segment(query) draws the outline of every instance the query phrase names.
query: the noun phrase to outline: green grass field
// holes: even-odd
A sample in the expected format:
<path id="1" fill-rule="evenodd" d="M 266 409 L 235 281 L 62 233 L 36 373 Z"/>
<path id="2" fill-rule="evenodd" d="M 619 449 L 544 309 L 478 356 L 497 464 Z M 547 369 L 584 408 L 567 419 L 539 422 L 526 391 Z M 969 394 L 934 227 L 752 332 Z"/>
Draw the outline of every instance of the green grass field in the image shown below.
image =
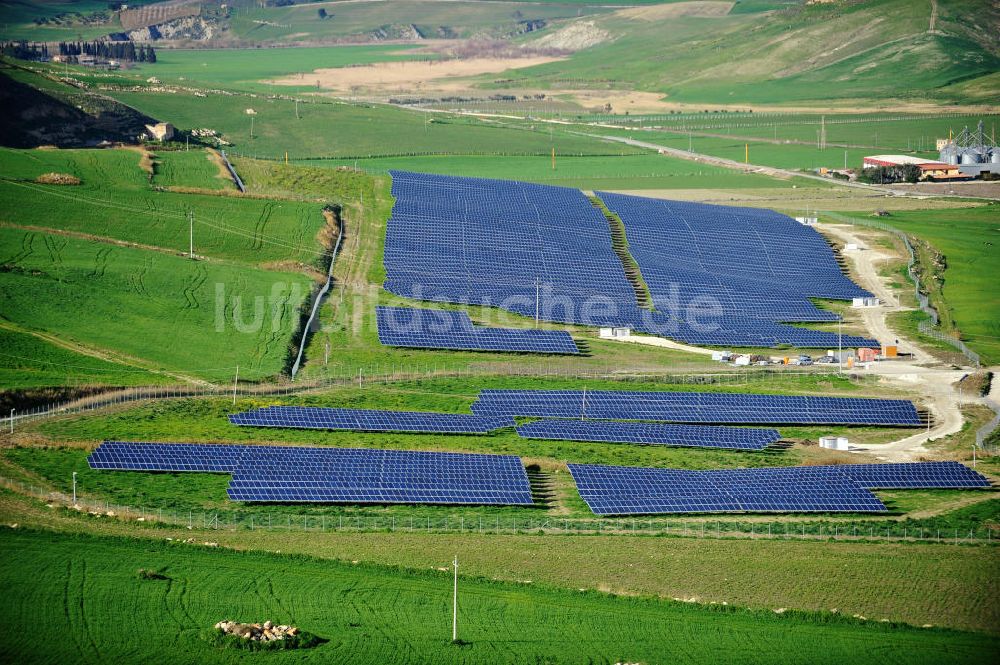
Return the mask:
<path id="1" fill-rule="evenodd" d="M 390 169 L 442 174 L 520 180 L 587 190 L 608 189 L 666 189 L 792 187 L 789 182 L 754 174 L 746 174 L 654 154 L 590 157 L 562 156 L 557 154 L 553 170 L 551 156 L 534 156 L 530 157 L 444 156 L 350 160 L 311 160 L 299 162 L 304 165 L 335 166 L 357 166 L 371 173 L 387 173 Z"/>
<path id="2" fill-rule="evenodd" d="M 166 381 L 168 378 L 138 367 L 113 362 L 74 351 L 27 333 L 0 327 L 0 383 L 4 390 L 42 388 L 61 386 L 76 386 L 109 385 L 115 386 L 144 385 Z"/>
<path id="3" fill-rule="evenodd" d="M 193 151 L 171 150 L 163 150 L 155 152 L 153 185 L 160 187 L 200 188 L 214 190 L 223 190 L 235 192 L 236 188 L 228 174 L 223 174 L 208 152 L 199 148 Z"/>
<path id="4" fill-rule="evenodd" d="M 0 228 L 0 254 L 3 258 L 1 309 L 8 320 L 25 327 L 48 331 L 68 340 L 110 349 L 152 363 L 154 367 L 190 375 L 214 378 L 231 376 L 239 363 L 248 379 L 271 376 L 283 370 L 301 302 L 308 297 L 311 281 L 302 274 L 260 271 L 249 267 L 190 260 L 170 255 L 34 231 Z"/>
<path id="5" fill-rule="evenodd" d="M 140 155 L 134 150 L 113 150 L 19 151 L 0 149 L 5 179 L 0 182 L 0 206 L 4 223 L 28 227 L 43 227 L 157 247 L 175 254 L 186 253 L 190 245 L 188 211 L 195 212 L 195 254 L 216 260 L 235 261 L 256 265 L 287 260 L 318 265 L 322 249 L 315 238 L 324 225 L 320 206 L 294 202 L 255 200 L 237 197 L 153 191 L 139 165 Z M 167 186 L 200 184 L 204 189 L 231 188 L 218 177 L 218 168 L 207 160 L 203 151 L 192 153 L 159 153 L 160 169 L 152 184 Z M 81 179 L 81 186 L 38 185 L 33 178 L 52 171 L 73 175 Z M 337 192 L 331 191 L 327 200 L 337 201 Z"/>
<path id="6" fill-rule="evenodd" d="M 277 48 L 262 50 L 258 48 L 236 49 L 160 49 L 156 63 L 139 63 L 134 70 L 121 73 L 142 82 L 149 77 L 155 77 L 162 81 L 189 85 L 219 87 L 239 90 L 270 91 L 274 88 L 263 81 L 319 69 L 404 60 L 430 58 L 429 54 L 410 53 L 415 47 L 411 45 L 394 44 L 389 45 Z"/>
<path id="7" fill-rule="evenodd" d="M 246 652 L 220 650 L 202 642 L 201 632 L 223 618 L 292 623 L 329 641 L 309 651 L 269 653 L 274 662 L 399 662 L 514 663 L 536 658 L 543 662 L 718 662 L 719 657 L 733 663 L 772 662 L 774 654 L 787 654 L 787 662 L 987 662 L 997 640 L 987 636 L 793 612 L 786 615 L 733 608 L 710 608 L 645 598 L 627 598 L 473 579 L 463 580 L 459 593 L 462 646 L 450 645 L 450 577 L 447 571 L 411 572 L 294 557 L 222 551 L 191 545 L 104 538 L 59 537 L 41 532 L 19 532 L 4 528 L 1 536 L 7 556 L 3 569 L 4 615 L 12 627 L 0 640 L 9 656 L 25 663 L 73 660 L 79 662 L 150 662 L 169 652 L 174 663 L 226 663 L 246 660 Z M 167 580 L 140 580 L 139 568 L 160 571 Z"/>
<path id="8" fill-rule="evenodd" d="M 158 119 L 168 121 L 185 130 L 208 127 L 217 130 L 234 145 L 229 152 L 250 156 L 282 158 L 287 150 L 291 159 L 321 157 L 362 158 L 376 156 L 435 154 L 548 155 L 553 147 L 562 154 L 605 155 L 638 154 L 644 151 L 560 131 L 553 135 L 539 128 L 494 126 L 473 118 L 444 115 L 428 118 L 426 114 L 389 107 L 308 100 L 299 104 L 299 116 L 296 120 L 295 104 L 292 100 L 220 95 L 197 97 L 192 94 L 168 94 L 148 92 L 110 92 L 112 96 Z M 245 114 L 248 107 L 257 113 L 253 116 Z M 250 137 L 252 117 L 254 138 Z"/>

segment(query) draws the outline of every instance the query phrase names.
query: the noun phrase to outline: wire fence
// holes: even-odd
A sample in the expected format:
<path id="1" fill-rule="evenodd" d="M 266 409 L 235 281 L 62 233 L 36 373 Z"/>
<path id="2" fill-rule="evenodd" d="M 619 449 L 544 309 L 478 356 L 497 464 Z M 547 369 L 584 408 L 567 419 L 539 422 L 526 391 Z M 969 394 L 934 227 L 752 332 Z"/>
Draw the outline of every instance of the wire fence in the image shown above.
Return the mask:
<path id="1" fill-rule="evenodd" d="M 916 270 L 917 258 L 913 247 L 907 234 L 888 224 L 877 220 L 861 219 L 846 216 L 831 212 L 824 212 L 823 214 L 839 222 L 879 229 L 896 235 L 903 243 L 909 255 L 907 269 L 908 275 L 914 285 L 914 295 L 921 310 L 931 318 L 932 323 L 922 322 L 918 325 L 918 330 L 923 334 L 952 346 L 964 355 L 976 368 L 981 366 L 980 356 L 960 340 L 943 332 L 937 326 L 941 325 L 939 315 L 926 294 Z"/>
<path id="2" fill-rule="evenodd" d="M 535 535 L 650 536 L 716 539 L 766 539 L 784 541 L 848 541 L 915 542 L 973 545 L 993 545 L 999 542 L 989 527 L 966 528 L 879 522 L 761 521 L 711 519 L 673 520 L 649 518 L 574 518 L 508 516 L 473 514 L 440 516 L 296 514 L 282 510 L 236 511 L 214 511 L 126 505 L 77 495 L 75 504 L 71 496 L 0 476 L 0 484 L 22 494 L 77 511 L 95 519 L 114 519 L 153 527 L 209 531 L 255 533 L 397 533 L 505 535 Z"/>
<path id="3" fill-rule="evenodd" d="M 877 376 L 853 373 L 817 372 L 794 368 L 757 368 L 750 370 L 733 370 L 714 373 L 677 373 L 655 368 L 624 368 L 612 366 L 596 366 L 584 367 L 546 363 L 519 364 L 512 363 L 492 363 L 485 367 L 456 367 L 429 365 L 376 364 L 321 377 L 292 382 L 268 384 L 234 382 L 231 386 L 207 384 L 195 385 L 139 386 L 112 390 L 77 399 L 37 406 L 27 410 L 12 410 L 0 419 L 0 428 L 10 431 L 31 422 L 113 408 L 130 403 L 191 398 L 225 398 L 235 400 L 242 398 L 277 397 L 307 393 L 333 387 L 355 386 L 361 389 L 375 386 L 434 379 L 469 378 L 525 377 L 612 381 L 626 383 L 659 383 L 696 386 L 743 385 L 783 380 L 792 375 L 847 378 L 852 384 L 874 386 L 879 381 Z"/>
<path id="4" fill-rule="evenodd" d="M 989 399 L 985 399 L 984 403 L 994 411 L 995 415 L 991 420 L 979 428 L 976 433 L 976 441 L 977 447 L 989 454 L 994 455 L 1000 453 L 1000 442 L 989 442 L 990 437 L 1000 426 L 1000 407 Z"/>

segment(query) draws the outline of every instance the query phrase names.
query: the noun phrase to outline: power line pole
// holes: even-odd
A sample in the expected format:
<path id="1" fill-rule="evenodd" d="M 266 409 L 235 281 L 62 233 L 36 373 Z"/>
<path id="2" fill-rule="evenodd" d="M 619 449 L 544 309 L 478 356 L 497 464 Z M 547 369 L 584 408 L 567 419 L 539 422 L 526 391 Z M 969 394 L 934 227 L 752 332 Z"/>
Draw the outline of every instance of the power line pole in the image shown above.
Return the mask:
<path id="1" fill-rule="evenodd" d="M 453 632 L 452 643 L 457 642 L 457 575 L 458 565 L 457 554 L 456 554 L 453 561 L 454 571 L 453 600 Z"/>
<path id="2" fill-rule="evenodd" d="M 838 373 L 842 373 L 843 366 L 842 343 L 842 322 L 843 318 L 841 316 L 838 320 Z"/>
<path id="3" fill-rule="evenodd" d="M 239 365 L 237 365 L 235 375 L 234 381 L 233 396 L 233 404 L 235 407 L 237 396 L 238 377 L 239 369 Z"/>
<path id="4" fill-rule="evenodd" d="M 189 215 L 189 258 L 193 260 L 194 259 L 193 242 L 193 234 L 194 214 L 193 210 L 189 210 L 188 217 Z"/>
<path id="5" fill-rule="evenodd" d="M 73 471 L 72 474 L 72 504 L 75 506 L 77 503 L 77 472 Z"/>

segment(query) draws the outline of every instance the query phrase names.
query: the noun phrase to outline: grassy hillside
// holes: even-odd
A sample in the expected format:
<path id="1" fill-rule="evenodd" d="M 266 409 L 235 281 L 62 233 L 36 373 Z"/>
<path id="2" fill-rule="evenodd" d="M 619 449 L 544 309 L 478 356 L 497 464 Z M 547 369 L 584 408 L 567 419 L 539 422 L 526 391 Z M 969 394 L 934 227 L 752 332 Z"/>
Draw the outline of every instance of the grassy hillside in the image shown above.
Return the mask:
<path id="1" fill-rule="evenodd" d="M 413 27 L 422 38 L 466 38 L 478 35 L 503 36 L 517 34 L 528 29 L 530 23 L 609 11 L 601 3 L 511 2 L 453 2 L 446 4 L 417 0 L 397 0 L 389 7 L 379 2 L 343 3 L 332 2 L 321 5 L 329 15 L 324 19 L 319 18 L 317 5 L 309 4 L 276 8 L 240 8 L 233 13 L 230 21 L 232 37 L 243 41 L 301 43 L 342 39 L 371 39 L 380 29 L 385 31 L 383 39 L 399 38 L 393 27 Z"/>
<path id="2" fill-rule="evenodd" d="M 940 0 L 934 33 L 930 32 L 931 3 L 906 0 L 843 0 L 839 2 L 798 5 L 776 13 L 759 15 L 734 14 L 720 18 L 671 18 L 660 21 L 638 21 L 617 13 L 595 20 L 616 38 L 576 54 L 568 61 L 523 70 L 508 86 L 515 87 L 637 89 L 664 93 L 668 101 L 731 104 L 771 104 L 907 98 L 923 100 L 930 98 L 951 99 L 941 90 L 947 86 L 991 74 L 998 68 L 997 26 L 1000 22 L 996 9 L 962 0 Z"/>
<path id="3" fill-rule="evenodd" d="M 71 659 L 80 662 L 147 662 L 169 651 L 173 663 L 222 663 L 246 660 L 246 652 L 220 650 L 202 641 L 201 632 L 223 618 L 293 623 L 329 641 L 309 651 L 269 653 L 274 662 L 408 662 L 413 661 L 478 663 L 523 662 L 527 657 L 570 662 L 663 661 L 682 657 L 688 662 L 761 662 L 759 654 L 806 654 L 811 662 L 885 662 L 884 648 L 907 663 L 985 662 L 996 646 L 994 638 L 945 630 L 929 630 L 792 613 L 786 617 L 772 612 L 704 608 L 665 601 L 466 580 L 459 591 L 462 646 L 449 645 L 450 578 L 447 571 L 417 573 L 262 554 L 235 553 L 182 544 L 167 544 L 119 539 L 77 537 L 66 539 L 43 533 L 17 532 L 5 529 L 0 537 L 10 557 L 3 568 L 4 614 L 13 627 L 1 637 L 5 651 L 22 663 Z M 138 574 L 140 567 L 161 572 L 166 579 L 142 580 Z M 63 607 L 66 611 L 38 613 L 41 608 Z M 677 639 L 662 639 L 665 630 Z M 247 591 L 234 597 L 234 587 Z"/>
<path id="4" fill-rule="evenodd" d="M 100 0 L 9 0 L 0 5 L 0 39 L 44 41 L 50 40 L 95 39 L 121 29 L 116 15 L 108 9 L 108 2 Z"/>
<path id="5" fill-rule="evenodd" d="M 195 254 L 215 260 L 236 261 L 258 266 L 275 261 L 292 261 L 319 266 L 322 250 L 316 236 L 324 225 L 320 204 L 255 200 L 231 196 L 155 191 L 150 187 L 148 173 L 140 169 L 141 152 L 130 150 L 16 151 L 0 149 L 5 179 L 0 181 L 0 221 L 19 226 L 50 228 L 118 240 L 185 255 L 190 245 L 189 210 L 195 213 Z M 207 160 L 205 151 L 190 153 L 160 153 L 154 186 L 200 185 L 207 190 L 229 186 L 218 177 L 218 167 Z M 43 185 L 34 181 L 39 175 L 52 172 L 70 174 L 82 180 L 79 186 Z"/>
<path id="6" fill-rule="evenodd" d="M 20 68 L 22 64 L 0 57 L 0 145 L 14 147 L 34 147 L 42 145 L 68 147 L 95 145 L 102 141 L 117 141 L 132 142 L 152 119 L 109 98 L 60 83 L 51 77 L 40 76 Z"/>
<path id="7" fill-rule="evenodd" d="M 4 270 L 0 274 L 0 310 L 5 318 L 21 326 L 51 332 L 63 339 L 114 350 L 152 363 L 155 367 L 207 378 L 230 377 L 238 363 L 247 379 L 271 376 L 282 371 L 288 352 L 288 342 L 297 325 L 298 309 L 307 297 L 312 281 L 303 275 L 289 272 L 269 272 L 242 266 L 190 260 L 171 255 L 47 233 L 0 227 L 0 254 Z"/>
<path id="8" fill-rule="evenodd" d="M 4 179 L 0 180 L 0 260 L 3 264 L 1 316 L 21 327 L 51 333 L 61 339 L 146 368 L 211 379 L 229 378 L 239 363 L 242 377 L 257 379 L 275 375 L 283 369 L 293 333 L 298 325 L 298 308 L 313 287 L 312 272 L 323 265 L 323 202 L 336 203 L 356 195 L 362 176 L 343 172 L 326 181 L 327 188 L 305 201 L 241 197 L 221 175 L 218 164 L 203 150 L 145 153 L 138 150 L 0 150 Z M 39 384 L 34 370 L 12 362 L 9 387 Z M 35 179 L 50 172 L 79 178 L 79 185 L 40 184 Z M 187 258 L 190 237 L 189 211 L 194 213 L 195 262 Z M 75 364 L 43 356 L 39 362 Z M 183 191 L 161 191 L 172 186 Z"/>
<path id="9" fill-rule="evenodd" d="M 149 384 L 168 381 L 169 377 L 155 374 L 139 367 L 113 362 L 72 350 L 52 341 L 27 333 L 5 327 L 0 325 L 0 385 L 4 390 L 103 385 L 120 386 Z"/>

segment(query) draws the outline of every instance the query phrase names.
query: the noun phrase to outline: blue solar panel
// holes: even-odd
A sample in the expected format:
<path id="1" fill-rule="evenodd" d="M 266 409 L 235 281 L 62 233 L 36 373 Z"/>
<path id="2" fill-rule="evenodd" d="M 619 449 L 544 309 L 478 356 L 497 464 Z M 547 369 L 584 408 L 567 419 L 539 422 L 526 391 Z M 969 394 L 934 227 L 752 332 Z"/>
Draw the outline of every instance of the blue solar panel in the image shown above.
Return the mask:
<path id="1" fill-rule="evenodd" d="M 288 406 L 272 406 L 229 415 L 229 419 L 232 424 L 241 426 L 382 432 L 447 433 L 482 434 L 513 425 L 511 417 L 395 411 Z"/>
<path id="2" fill-rule="evenodd" d="M 210 472 L 231 473 L 238 465 L 249 447 L 240 445 L 167 443 L 142 443 L 106 441 L 88 456 L 89 466 L 94 469 L 178 472 Z"/>
<path id="3" fill-rule="evenodd" d="M 865 464 L 851 464 L 819 467 L 827 472 L 846 475 L 859 485 L 871 489 L 896 489 L 919 488 L 923 489 L 944 488 L 986 488 L 991 486 L 990 481 L 983 475 L 956 461 L 939 461 L 937 462 Z"/>
<path id="4" fill-rule="evenodd" d="M 529 505 L 533 503 L 526 472 L 519 458 L 513 456 L 361 449 L 120 442 L 106 441 L 91 454 L 88 460 L 91 468 L 142 471 L 191 471 L 232 473 L 232 478 L 227 493 L 231 500 L 253 502 L 437 503 L 442 504 Z"/>
<path id="5" fill-rule="evenodd" d="M 734 346 L 772 346 L 783 343 L 801 347 L 879 346 L 874 340 L 791 326 L 785 322 L 834 321 L 837 315 L 817 308 L 809 297 L 845 298 L 869 294 L 849 281 L 840 271 L 829 248 L 815 231 L 777 213 L 753 209 L 671 203 L 666 209 L 658 201 L 603 195 L 611 208 L 620 209 L 629 241 L 649 286 L 657 311 L 639 308 L 634 291 L 613 248 L 607 221 L 582 193 L 572 189 L 506 181 L 430 175 L 392 171 L 395 205 L 387 226 L 384 260 L 387 291 L 409 298 L 497 307 L 532 317 L 559 323 L 626 327 L 695 344 Z"/>
<path id="6" fill-rule="evenodd" d="M 582 497 L 595 514 L 608 515 L 672 513 L 747 512 L 885 512 L 886 508 L 873 494 L 842 475 L 825 473 L 805 467 L 695 471 L 570 464 L 569 468 Z"/>
<path id="7" fill-rule="evenodd" d="M 773 429 L 764 429 L 710 426 L 704 425 L 678 425 L 581 420 L 546 419 L 519 426 L 516 431 L 523 438 L 658 445 L 756 450 L 760 450 L 781 439 L 779 433 Z"/>
<path id="8" fill-rule="evenodd" d="M 482 390 L 471 410 L 478 415 L 496 417 L 532 416 L 537 417 L 654 421 L 688 423 L 745 424 L 836 424 L 902 426 L 919 426 L 921 421 L 914 405 L 905 400 L 726 393 L 672 392 L 541 390 Z"/>
<path id="9" fill-rule="evenodd" d="M 631 252 L 656 300 L 673 298 L 682 309 L 694 299 L 707 296 L 719 300 L 725 309 L 777 321 L 808 321 L 837 320 L 832 312 L 817 309 L 808 298 L 847 299 L 872 296 L 843 274 L 829 245 L 816 230 L 770 210 L 665 200 L 599 192 L 601 200 L 623 220 Z"/>
<path id="10" fill-rule="evenodd" d="M 314 448 L 279 448 L 271 447 L 254 456 L 253 463 L 237 469 L 227 492 L 231 500 L 244 501 L 389 503 L 426 503 L 528 505 L 533 504 L 526 472 L 518 457 L 508 456 L 381 450 Z"/>
<path id="11" fill-rule="evenodd" d="M 578 354 L 579 350 L 568 332 L 560 331 L 499 328 L 474 326 L 466 312 L 455 312 L 436 310 L 378 306 L 376 312 L 379 340 L 383 345 L 416 348 L 487 351 L 518 352 L 554 354 Z"/>
<path id="12" fill-rule="evenodd" d="M 705 512 L 878 512 L 887 510 L 869 490 L 895 488 L 983 488 L 991 486 L 987 478 L 957 462 L 920 462 L 887 464 L 860 464 L 702 471 L 568 464 L 581 495 L 594 513 L 603 515 Z"/>

